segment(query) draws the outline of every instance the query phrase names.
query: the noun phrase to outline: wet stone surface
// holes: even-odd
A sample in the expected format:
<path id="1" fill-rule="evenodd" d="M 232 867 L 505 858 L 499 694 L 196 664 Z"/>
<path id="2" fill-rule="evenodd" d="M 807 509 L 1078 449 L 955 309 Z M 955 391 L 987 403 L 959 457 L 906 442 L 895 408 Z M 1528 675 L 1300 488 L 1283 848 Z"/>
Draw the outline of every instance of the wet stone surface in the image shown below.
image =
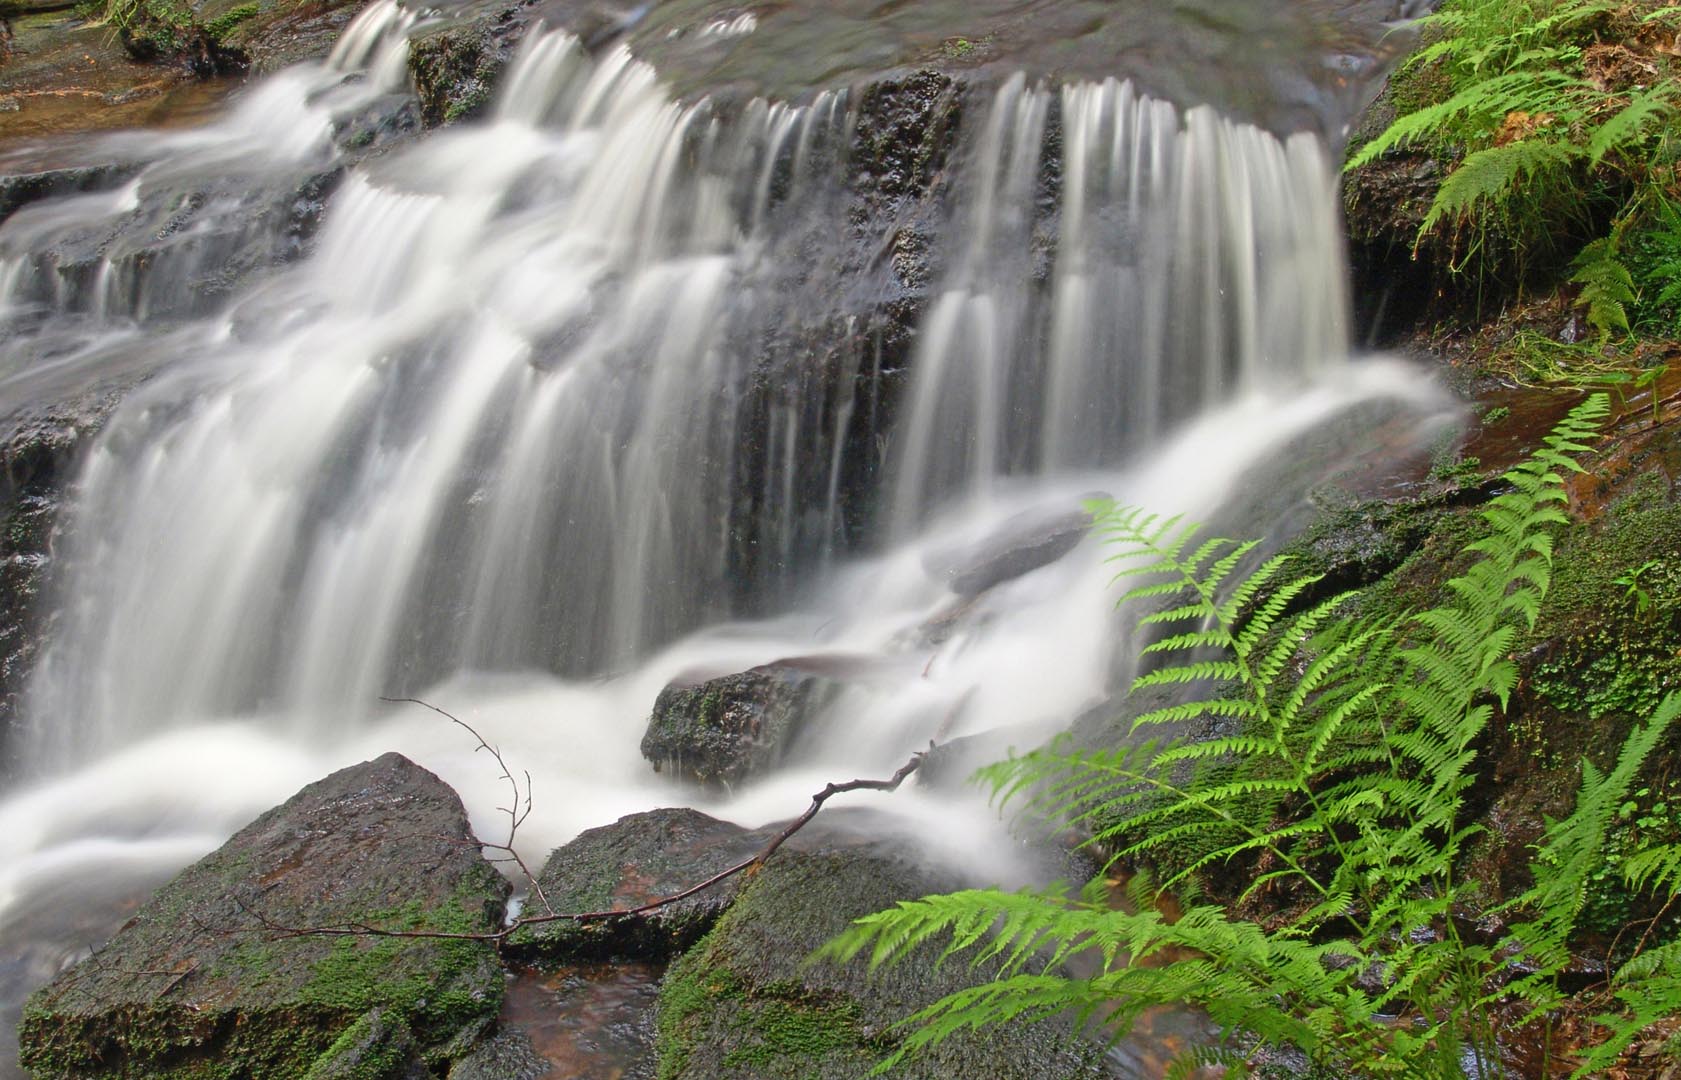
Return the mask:
<path id="1" fill-rule="evenodd" d="M 388 754 L 313 783 L 163 887 L 103 948 L 28 999 L 19 1033 L 21 1063 L 39 1077 L 117 1077 L 197 1066 L 207 1075 L 301 1076 L 310 1070 L 345 1067 L 375 1043 L 423 1054 L 436 1067 L 461 1054 L 500 1008 L 504 977 L 493 950 L 482 942 L 298 935 L 286 929 L 362 924 L 384 928 L 479 932 L 498 927 L 509 886 L 479 855 L 458 797 L 437 777 L 397 754 Z"/>
<path id="2" fill-rule="evenodd" d="M 537 878 L 549 905 L 556 912 L 604 911 L 633 908 L 687 889 L 755 854 L 767 840 L 763 835 L 688 809 L 667 809 L 629 815 L 610 825 L 589 830 L 552 853 Z M 637 917 L 579 925 L 565 920 L 539 924 L 515 936 L 509 944 L 509 954 L 526 959 L 569 960 L 615 957 L 660 962 L 686 949 L 707 932 L 734 899 L 742 882 L 738 875 L 688 898 Z M 542 915 L 541 898 L 528 897 L 525 915 Z"/>
<path id="3" fill-rule="evenodd" d="M 848 1080 L 865 1075 L 898 1044 L 897 1021 L 942 996 L 988 976 L 964 962 L 937 964 L 941 949 L 935 943 L 871 975 L 864 964 L 807 963 L 811 954 L 857 918 L 905 900 L 975 884 L 952 870 L 934 868 L 909 845 L 882 833 L 874 815 L 841 811 L 813 823 L 763 867 L 710 935 L 670 968 L 661 990 L 659 1016 L 660 1075 L 671 1080 L 760 1080 L 772 1077 Z M 1112 1075 L 1101 1048 L 1053 1020 L 1039 1024 L 1001 1024 L 981 1036 L 960 1034 L 917 1056 L 914 1074 L 925 1080 L 985 1077 L 1007 1080 L 1098 1078 Z M 1061 867 L 1050 876 L 1071 876 Z"/>
<path id="4" fill-rule="evenodd" d="M 667 686 L 656 700 L 640 752 L 657 769 L 679 778 L 710 786 L 728 787 L 765 771 L 780 762 L 821 700 L 824 681 L 792 668 L 766 666 L 688 686 Z"/>

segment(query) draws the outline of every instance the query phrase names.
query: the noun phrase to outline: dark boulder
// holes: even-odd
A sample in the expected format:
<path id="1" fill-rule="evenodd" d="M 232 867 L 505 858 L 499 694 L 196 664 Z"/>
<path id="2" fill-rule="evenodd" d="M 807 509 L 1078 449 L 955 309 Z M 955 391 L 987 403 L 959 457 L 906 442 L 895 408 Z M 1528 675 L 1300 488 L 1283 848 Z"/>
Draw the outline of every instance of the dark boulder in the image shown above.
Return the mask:
<path id="1" fill-rule="evenodd" d="M 688 686 L 668 685 L 657 697 L 640 752 L 659 770 L 667 770 L 677 777 L 711 786 L 730 786 L 759 774 L 779 763 L 818 703 L 823 681 L 797 670 L 770 665 Z"/>
<path id="2" fill-rule="evenodd" d="M 958 596 L 971 597 L 1057 561 L 1074 550 L 1092 528 L 1092 517 L 1086 510 L 1035 510 L 1016 515 L 1003 523 L 987 537 L 963 548 L 932 553 L 925 561 L 926 568 L 936 577 L 944 580 Z"/>
<path id="3" fill-rule="evenodd" d="M 774 1077 L 831 1080 L 859 1079 L 895 1048 L 906 1033 L 895 1024 L 944 995 L 988 979 L 989 972 L 959 960 L 939 965 L 943 943 L 931 943 L 904 962 L 870 974 L 865 964 L 808 963 L 813 952 L 857 918 L 905 900 L 975 884 L 928 867 L 913 851 L 891 840 L 869 840 L 812 827 L 769 861 L 705 940 L 671 967 L 661 991 L 659 1023 L 660 1076 L 672 1080 L 763 1080 Z M 1106 1077 L 1101 1045 L 1075 1034 L 1064 1022 L 1036 1024 L 1014 1023 L 956 1036 L 916 1058 L 908 1074 L 927 1080 L 981 1077 L 1012 1080 Z"/>
<path id="4" fill-rule="evenodd" d="M 95 165 L 63 167 L 0 176 L 0 223 L 11 216 L 19 207 L 38 200 L 111 187 L 127 179 L 134 171 L 133 166 L 114 163 Z"/>
<path id="5" fill-rule="evenodd" d="M 357 926 L 475 934 L 499 928 L 509 886 L 480 856 L 458 796 L 434 775 L 397 754 L 388 754 L 311 784 L 163 887 L 105 946 L 28 999 L 19 1031 L 20 1060 L 36 1077 L 156 1077 L 347 1076 L 395 1078 L 413 1075 L 419 1059 L 435 1071 L 462 1054 L 496 1017 L 503 993 L 503 972 L 491 945 L 465 940 L 299 934 L 286 929 Z"/>
<path id="6" fill-rule="evenodd" d="M 632 908 L 687 889 L 752 856 L 766 841 L 762 835 L 689 809 L 665 809 L 625 816 L 614 824 L 587 831 L 552 854 L 537 877 L 550 907 L 559 913 Z M 674 904 L 639 916 L 582 925 L 568 921 L 539 924 L 522 931 L 509 942 L 510 955 L 553 960 L 574 960 L 606 957 L 663 960 L 694 945 L 711 927 L 736 896 L 741 878 L 733 877 Z M 539 898 L 528 899 L 527 915 L 540 915 Z"/>

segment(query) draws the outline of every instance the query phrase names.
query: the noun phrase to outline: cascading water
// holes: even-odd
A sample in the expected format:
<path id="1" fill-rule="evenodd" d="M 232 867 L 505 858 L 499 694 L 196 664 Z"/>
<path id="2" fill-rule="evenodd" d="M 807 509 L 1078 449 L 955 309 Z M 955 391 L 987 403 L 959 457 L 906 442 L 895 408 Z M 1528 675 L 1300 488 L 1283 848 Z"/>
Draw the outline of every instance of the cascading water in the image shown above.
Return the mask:
<path id="1" fill-rule="evenodd" d="M 941 497 L 983 494 L 1001 478 L 1115 464 L 1191 416 L 1245 392 L 1295 383 L 1341 364 L 1347 355 L 1343 274 L 1332 171 L 1321 141 L 1302 133 L 1284 140 L 1201 107 L 1184 112 L 1115 81 L 1067 86 L 1060 91 L 1060 158 L 1048 174 L 1040 159 L 1056 95 L 1017 77 L 1000 89 L 976 148 L 961 256 L 923 323 L 898 461 L 892 516 L 898 535 L 909 536 Z M 1060 200 L 1044 188 L 1059 178 Z"/>
<path id="2" fill-rule="evenodd" d="M 681 106 L 623 49 L 592 62 L 569 36 L 532 38 L 491 124 L 436 137 L 402 155 L 354 171 L 336 191 L 311 257 L 180 335 L 171 370 L 133 394 L 92 452 L 68 526 L 66 605 L 29 699 L 41 745 L 80 755 L 157 728 L 228 713 L 271 711 L 306 729 L 366 711 L 379 696 L 459 669 L 592 671 L 625 664 L 651 643 L 727 612 L 729 533 L 744 385 L 781 255 L 770 223 L 799 193 L 810 163 L 842 114 L 830 98 L 805 108 L 757 106 L 725 126 L 707 105 Z M 50 720 L 83 716 L 74 732 Z"/>
<path id="3" fill-rule="evenodd" d="M 812 332 L 847 333 L 830 301 L 848 286 L 834 250 L 855 117 L 839 92 L 803 104 L 681 102 L 623 48 L 594 58 L 560 32 L 528 36 L 488 122 L 435 133 L 350 167 L 342 134 L 392 91 L 411 17 L 384 3 L 361 15 L 329 62 L 273 76 L 209 128 L 157 140 L 120 189 L 39 202 L 0 225 L 0 391 L 29 395 L 94 374 L 139 379 L 90 450 L 62 527 L 51 636 L 26 698 L 28 787 L 0 804 L 0 939 L 47 942 L 0 993 L 13 999 L 75 946 L 23 919 L 54 896 L 90 900 L 88 867 L 109 882 L 154 882 L 326 769 L 395 747 L 444 775 L 487 827 L 501 792 L 448 726 L 379 704 L 380 696 L 419 693 L 461 712 L 539 782 L 523 842 L 533 853 L 630 810 L 687 800 L 753 823 L 794 812 L 824 779 L 882 769 L 929 740 L 1031 721 L 1057 726 L 1111 693 L 1119 639 L 1093 544 L 959 604 L 941 567 L 1018 516 L 1066 511 L 1093 489 L 1166 509 L 1211 514 L 1255 460 L 1355 403 L 1408 396 L 1415 380 L 1387 364 L 1348 365 L 1331 165 L 1321 144 L 1157 102 L 1116 81 L 1050 89 L 1012 78 L 966 133 L 942 275 L 921 321 L 897 421 L 871 433 L 882 450 L 878 552 L 848 554 L 840 491 L 859 417 L 876 418 L 885 376 L 856 342 L 819 378 L 810 371 Z M 680 673 L 730 671 L 817 651 L 869 660 L 786 771 L 722 800 L 659 785 L 636 748 L 657 691 Z M 910 793 L 899 813 L 964 815 L 958 858 L 1008 878 L 1011 860 L 985 815 Z M 286 217 L 300 183 L 319 175 L 332 191 L 318 228 Z M 180 201 L 192 204 L 177 242 L 154 242 Z M 217 277 L 236 248 L 242 279 Z M 1334 470 L 1305 463 L 1301 485 Z"/>

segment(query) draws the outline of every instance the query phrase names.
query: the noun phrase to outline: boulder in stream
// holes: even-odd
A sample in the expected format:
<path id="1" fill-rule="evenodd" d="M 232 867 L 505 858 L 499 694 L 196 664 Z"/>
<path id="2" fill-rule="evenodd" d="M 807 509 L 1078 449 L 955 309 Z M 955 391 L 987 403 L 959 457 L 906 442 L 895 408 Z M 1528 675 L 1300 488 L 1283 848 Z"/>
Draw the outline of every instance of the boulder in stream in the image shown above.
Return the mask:
<path id="1" fill-rule="evenodd" d="M 670 968 L 661 991 L 659 1011 L 659 1075 L 666 1080 L 762 1080 L 777 1076 L 808 1080 L 855 1080 L 894 1050 L 905 1033 L 893 1025 L 938 998 L 989 978 L 961 958 L 939 965 L 942 944 L 932 943 L 905 961 L 870 974 L 865 964 L 808 963 L 813 952 L 859 917 L 907 900 L 975 884 L 927 865 L 907 844 L 881 838 L 871 815 L 840 813 L 803 831 L 764 865 L 706 938 Z M 1078 1035 L 1060 1020 L 1032 1024 L 1013 1023 L 955 1036 L 917 1057 L 907 1073 L 925 1080 L 984 1077 L 990 1080 L 1080 1080 L 1108 1076 L 1101 1044 Z"/>
<path id="2" fill-rule="evenodd" d="M 690 809 L 664 809 L 629 815 L 612 824 L 587 831 L 553 852 L 537 878 L 553 911 L 572 912 L 631 908 L 683 891 L 752 856 L 762 847 L 767 837 Z M 678 902 L 639 916 L 580 925 L 569 921 L 542 923 L 519 932 L 508 944 L 513 956 L 555 960 L 614 958 L 663 960 L 690 947 L 705 934 L 734 899 L 742 881 L 738 875 Z M 529 898 L 526 915 L 542 915 L 539 898 Z"/>
<path id="3" fill-rule="evenodd" d="M 982 540 L 962 548 L 934 553 L 925 558 L 925 567 L 935 576 L 944 580 L 959 597 L 974 597 L 992 588 L 1060 560 L 1074 549 L 1092 528 L 1092 517 L 1087 511 L 1077 508 L 1070 510 L 1024 512 L 1009 519 Z"/>
<path id="4" fill-rule="evenodd" d="M 499 928 L 508 892 L 507 883 L 480 855 L 458 796 L 433 774 L 395 753 L 337 772 L 305 788 L 168 883 L 100 949 L 28 999 L 19 1031 L 20 1060 L 36 1078 L 223 1077 L 395 1078 L 429 1075 L 466 1051 L 498 1014 L 505 980 L 494 948 L 478 941 L 299 934 L 286 929 L 364 925 L 387 929 L 474 933 Z"/>
<path id="5" fill-rule="evenodd" d="M 797 669 L 768 665 L 690 685 L 669 685 L 658 696 L 640 749 L 658 771 L 668 770 L 677 777 L 710 786 L 732 786 L 779 763 L 816 705 L 822 680 Z"/>

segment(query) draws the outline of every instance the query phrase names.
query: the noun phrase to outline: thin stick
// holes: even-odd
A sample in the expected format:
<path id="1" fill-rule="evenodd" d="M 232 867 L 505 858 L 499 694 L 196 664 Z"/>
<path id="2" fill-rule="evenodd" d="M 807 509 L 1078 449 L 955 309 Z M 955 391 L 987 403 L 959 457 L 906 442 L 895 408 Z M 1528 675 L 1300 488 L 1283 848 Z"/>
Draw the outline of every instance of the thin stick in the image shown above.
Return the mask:
<path id="1" fill-rule="evenodd" d="M 328 926 L 292 927 L 274 922 L 235 897 L 235 902 L 267 929 L 281 937 L 324 936 L 360 936 L 483 941 L 499 946 L 522 928 L 565 920 L 581 924 L 626 918 L 645 914 L 684 900 L 738 874 L 756 869 L 817 815 L 827 801 L 838 794 L 863 790 L 892 792 L 920 768 L 933 743 L 927 750 L 917 752 L 888 778 L 879 780 L 861 779 L 829 784 L 813 795 L 809 807 L 775 835 L 755 855 L 681 891 L 632 908 L 560 913 L 550 910 L 543 914 L 517 918 L 499 931 L 479 933 L 384 929 L 361 923 L 347 923 Z"/>
<path id="2" fill-rule="evenodd" d="M 419 705 L 443 716 L 469 733 L 478 743 L 475 753 L 481 750 L 489 752 L 501 770 L 501 778 L 508 782 L 512 796 L 509 807 L 497 807 L 509 815 L 509 829 L 507 841 L 501 844 L 488 843 L 473 837 L 480 847 L 503 851 L 519 868 L 546 913 L 553 914 L 553 909 L 539 879 L 530 869 L 514 847 L 518 829 L 530 814 L 532 807 L 532 780 L 528 770 L 524 771 L 526 785 L 522 803 L 520 787 L 498 748 L 492 745 L 471 725 L 441 707 L 417 698 L 399 698 L 381 697 L 381 701 L 392 703 L 407 703 Z"/>

